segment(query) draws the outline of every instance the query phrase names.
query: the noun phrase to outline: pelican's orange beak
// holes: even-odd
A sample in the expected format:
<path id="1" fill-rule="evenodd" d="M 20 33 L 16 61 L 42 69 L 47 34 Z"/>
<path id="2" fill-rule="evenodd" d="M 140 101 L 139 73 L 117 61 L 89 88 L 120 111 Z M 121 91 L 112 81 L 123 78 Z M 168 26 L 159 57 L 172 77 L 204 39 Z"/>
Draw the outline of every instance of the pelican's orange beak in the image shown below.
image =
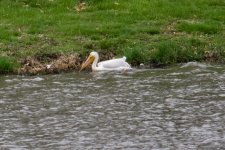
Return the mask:
<path id="1" fill-rule="evenodd" d="M 79 72 L 81 71 L 94 61 L 94 56 L 89 55 L 89 56 L 85 62 L 83 64 L 82 62 L 81 68 Z"/>

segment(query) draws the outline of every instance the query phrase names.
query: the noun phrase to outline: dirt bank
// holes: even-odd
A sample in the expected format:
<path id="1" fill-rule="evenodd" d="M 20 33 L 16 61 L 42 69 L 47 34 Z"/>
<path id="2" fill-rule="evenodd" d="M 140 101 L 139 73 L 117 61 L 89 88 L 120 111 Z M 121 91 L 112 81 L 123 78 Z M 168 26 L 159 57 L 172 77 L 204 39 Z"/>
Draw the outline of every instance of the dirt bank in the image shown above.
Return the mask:
<path id="1" fill-rule="evenodd" d="M 20 61 L 21 67 L 17 70 L 16 74 L 24 75 L 28 75 L 47 74 L 55 74 L 63 72 L 79 71 L 81 65 L 83 61 L 87 58 L 88 54 L 84 56 L 83 56 L 79 54 L 66 54 L 61 55 L 57 54 L 50 54 L 52 55 L 48 55 L 29 57 L 31 56 L 21 59 Z M 105 60 L 112 59 L 114 55 L 112 54 L 114 53 L 100 53 L 100 60 Z"/>

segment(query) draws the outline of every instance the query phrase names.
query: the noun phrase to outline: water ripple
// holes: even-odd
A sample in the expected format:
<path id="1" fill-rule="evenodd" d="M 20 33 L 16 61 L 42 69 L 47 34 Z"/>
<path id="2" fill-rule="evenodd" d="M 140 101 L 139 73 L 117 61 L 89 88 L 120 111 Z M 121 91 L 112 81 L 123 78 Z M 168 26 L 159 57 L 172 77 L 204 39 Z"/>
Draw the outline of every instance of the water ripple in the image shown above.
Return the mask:
<path id="1" fill-rule="evenodd" d="M 225 125 L 224 109 L 225 105 L 224 96 L 225 88 L 224 83 L 225 73 L 225 67 L 219 66 L 214 67 L 206 65 L 190 63 L 181 67 L 174 67 L 165 69 L 139 70 L 126 74 L 115 73 L 91 74 L 78 74 L 74 73 L 57 75 L 49 75 L 37 77 L 11 76 L 6 76 L 0 79 L 0 129 L 1 133 L 0 142 L 0 149 L 91 149 L 200 149 L 223 149 L 225 138 Z"/>

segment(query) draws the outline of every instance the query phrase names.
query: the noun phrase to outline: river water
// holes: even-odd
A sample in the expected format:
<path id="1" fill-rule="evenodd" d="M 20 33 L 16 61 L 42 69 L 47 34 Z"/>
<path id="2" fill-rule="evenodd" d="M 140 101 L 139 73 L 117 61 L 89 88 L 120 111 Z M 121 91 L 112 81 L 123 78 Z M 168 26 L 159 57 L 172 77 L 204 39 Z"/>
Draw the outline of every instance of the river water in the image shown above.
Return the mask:
<path id="1" fill-rule="evenodd" d="M 20 150 L 31 149 L 82 149 L 126 149 L 130 150 L 134 149 L 155 149 L 159 150 L 180 149 L 223 149 L 225 146 L 225 66 L 213 66 L 195 63 L 189 63 L 182 66 L 178 66 L 162 69 L 135 69 L 134 71 L 126 73 L 90 73 L 86 72 L 78 73 L 70 73 L 54 75 L 32 76 L 0 76 L 0 149 Z"/>

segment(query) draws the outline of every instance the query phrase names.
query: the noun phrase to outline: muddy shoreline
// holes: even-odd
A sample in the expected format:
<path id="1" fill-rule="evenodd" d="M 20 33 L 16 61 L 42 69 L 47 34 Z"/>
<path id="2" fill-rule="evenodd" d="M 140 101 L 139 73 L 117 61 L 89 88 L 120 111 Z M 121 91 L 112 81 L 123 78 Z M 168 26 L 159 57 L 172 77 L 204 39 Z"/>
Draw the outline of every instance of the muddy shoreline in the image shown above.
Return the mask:
<path id="1" fill-rule="evenodd" d="M 32 56 L 28 56 L 19 60 L 20 67 L 16 70 L 15 71 L 10 73 L 10 74 L 23 75 L 34 75 L 43 74 L 41 75 L 48 74 L 57 74 L 65 72 L 79 71 L 82 64 L 84 60 L 86 60 L 89 54 L 90 53 L 83 54 L 83 55 L 76 53 L 72 53 L 74 54 L 48 54 Z M 164 64 L 150 63 L 150 62 L 146 64 L 138 64 L 136 63 L 132 64 L 131 62 L 131 66 L 135 68 L 164 68 L 169 65 Z M 114 54 L 111 52 L 101 52 L 99 53 L 100 57 L 100 61 L 108 60 L 114 58 Z M 216 62 L 216 57 L 209 55 L 211 56 L 206 55 L 208 56 L 205 56 L 205 62 L 211 63 Z M 84 70 L 91 71 L 91 65 Z"/>

